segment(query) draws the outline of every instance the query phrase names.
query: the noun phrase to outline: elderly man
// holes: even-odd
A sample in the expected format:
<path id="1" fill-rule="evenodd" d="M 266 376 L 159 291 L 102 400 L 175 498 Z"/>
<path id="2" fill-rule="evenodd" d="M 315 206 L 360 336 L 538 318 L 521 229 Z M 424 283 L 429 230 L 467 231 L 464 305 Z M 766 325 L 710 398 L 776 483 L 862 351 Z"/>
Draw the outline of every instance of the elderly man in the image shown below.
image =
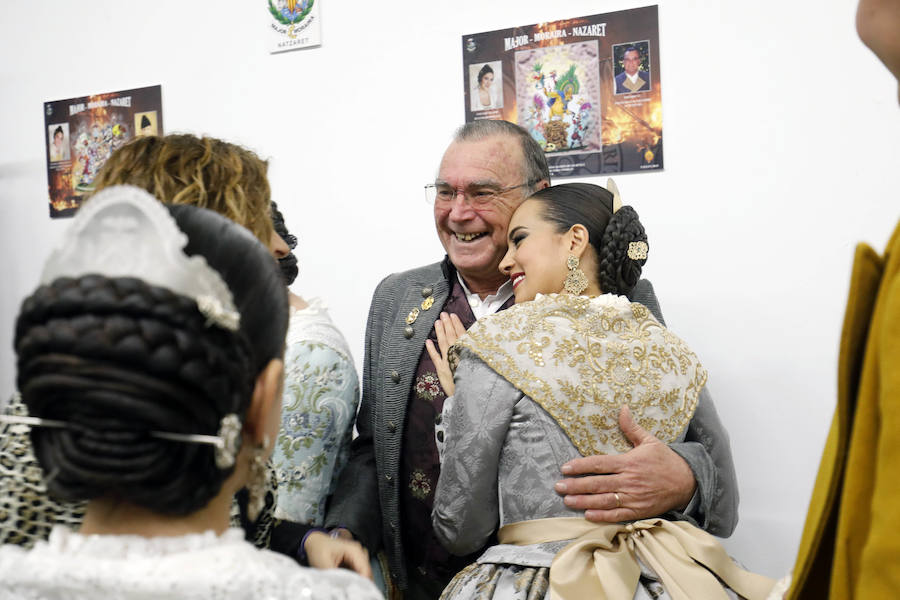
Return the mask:
<path id="1" fill-rule="evenodd" d="M 623 55 L 623 63 L 624 71 L 615 77 L 615 93 L 620 94 L 647 91 L 650 89 L 650 77 L 647 71 L 639 70 L 642 62 L 642 56 L 640 50 L 634 46 L 630 46 L 625 51 Z"/>
<path id="2" fill-rule="evenodd" d="M 438 191 L 456 192 L 448 203 L 444 193 L 434 205 L 435 228 L 447 254 L 443 261 L 385 278 L 374 292 L 367 325 L 362 400 L 351 461 L 343 472 L 326 519 L 327 526 L 348 531 L 374 552 L 384 548 L 394 585 L 405 591 L 405 598 L 437 598 L 450 577 L 478 556 L 452 557 L 438 544 L 431 527 L 431 507 L 440 469 L 433 428 L 446 398 L 424 344 L 429 337 L 434 340 L 433 326 L 441 311 L 456 313 L 467 328 L 478 318 L 513 304 L 512 285 L 497 268 L 507 249 L 507 227 L 512 213 L 529 194 L 550 185 L 549 172 L 543 152 L 526 131 L 506 121 L 486 120 L 463 125 L 444 154 L 434 185 L 427 187 L 433 199 Z M 737 493 L 728 440 L 705 390 L 686 442 L 666 446 L 629 421 L 621 424 L 636 448 L 623 455 L 585 457 L 562 466 L 564 475 L 583 476 L 552 483 L 568 506 L 587 510 L 586 517 L 596 521 L 620 521 L 664 514 L 693 520 L 712 533 L 729 536 L 736 523 Z M 645 304 L 662 320 L 650 282 L 640 281 L 632 299 Z"/>

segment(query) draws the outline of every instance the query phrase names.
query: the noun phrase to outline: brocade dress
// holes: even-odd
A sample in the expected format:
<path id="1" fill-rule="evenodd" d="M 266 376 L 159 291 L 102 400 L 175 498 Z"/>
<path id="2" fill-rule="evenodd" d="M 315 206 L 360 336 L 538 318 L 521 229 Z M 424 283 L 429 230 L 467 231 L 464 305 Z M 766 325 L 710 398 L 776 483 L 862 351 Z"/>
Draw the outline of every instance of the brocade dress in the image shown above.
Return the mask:
<path id="1" fill-rule="evenodd" d="M 738 569 L 711 536 L 675 513 L 627 524 L 595 525 L 583 519 L 583 512 L 566 507 L 552 485 L 560 478 L 559 465 L 581 456 L 626 452 L 631 446 L 617 425 L 620 406 L 628 403 L 636 422 L 665 443 L 702 438 L 706 429 L 719 427 L 713 406 L 700 400 L 707 373 L 687 346 L 657 322 L 645 307 L 613 294 L 592 298 L 552 294 L 479 320 L 455 345 L 459 352 L 455 395 L 446 401 L 437 434 L 443 461 L 433 509 L 434 532 L 453 554 L 464 554 L 481 547 L 498 528 L 499 544 L 490 547 L 447 586 L 441 598 L 458 599 L 501 598 L 531 600 L 549 597 L 550 586 L 565 598 L 736 598 L 735 593 L 701 565 L 689 573 L 688 595 L 673 594 L 650 564 L 660 565 L 654 553 L 644 553 L 645 541 L 685 541 L 689 557 L 708 563 L 746 597 L 765 598 L 772 580 Z M 573 560 L 606 575 L 589 575 L 571 567 Z M 593 569 L 591 553 L 599 548 L 601 556 Z M 696 551 L 697 544 L 713 547 L 713 551 Z M 727 448 L 711 447 L 710 453 L 727 452 Z"/>
<path id="2" fill-rule="evenodd" d="M 319 526 L 323 524 L 326 499 L 333 491 L 341 471 L 348 460 L 353 427 L 359 399 L 359 381 L 347 343 L 328 315 L 326 307 L 319 298 L 309 300 L 309 307 L 300 310 L 292 309 L 286 341 L 284 386 L 282 408 L 282 423 L 272 457 L 278 479 L 275 518 Z"/>

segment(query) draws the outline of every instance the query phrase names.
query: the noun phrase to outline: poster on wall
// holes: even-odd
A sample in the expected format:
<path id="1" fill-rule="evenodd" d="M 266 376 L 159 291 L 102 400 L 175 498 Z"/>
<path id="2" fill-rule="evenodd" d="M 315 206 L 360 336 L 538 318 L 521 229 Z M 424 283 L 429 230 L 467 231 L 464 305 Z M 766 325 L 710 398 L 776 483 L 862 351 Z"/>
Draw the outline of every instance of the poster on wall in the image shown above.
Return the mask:
<path id="1" fill-rule="evenodd" d="M 266 0 L 269 19 L 269 47 L 270 53 L 278 53 L 321 45 L 320 0 Z"/>
<path id="2" fill-rule="evenodd" d="M 657 5 L 640 8 L 467 35 L 462 37 L 465 108 L 466 123 L 481 119 L 504 119 L 524 127 L 543 148 L 553 177 L 584 176 L 592 174 L 660 170 L 663 166 L 661 83 Z"/>
<path id="3" fill-rule="evenodd" d="M 56 218 L 73 216 L 81 204 L 83 198 L 93 190 L 93 182 L 100 168 L 114 151 L 134 136 L 163 134 L 161 95 L 161 85 L 148 87 L 99 94 L 44 103 L 44 134 L 47 150 L 47 164 L 50 217 Z"/>

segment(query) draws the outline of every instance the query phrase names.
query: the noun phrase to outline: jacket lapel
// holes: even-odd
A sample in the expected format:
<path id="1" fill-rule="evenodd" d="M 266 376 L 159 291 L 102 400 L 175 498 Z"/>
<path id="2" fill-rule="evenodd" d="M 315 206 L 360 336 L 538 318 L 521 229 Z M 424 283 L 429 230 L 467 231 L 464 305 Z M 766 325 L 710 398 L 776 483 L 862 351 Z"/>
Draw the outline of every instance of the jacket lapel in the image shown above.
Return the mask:
<path id="1" fill-rule="evenodd" d="M 407 286 L 396 308 L 390 328 L 382 340 L 381 354 L 384 366 L 378 375 L 383 379 L 379 382 L 384 388 L 384 402 L 380 404 L 375 429 L 377 437 L 402 436 L 405 421 L 407 404 L 413 377 L 425 342 L 449 295 L 449 285 L 445 279 L 440 278 L 435 281 L 412 280 Z M 397 455 L 385 455 L 384 476 L 396 477 L 398 473 L 400 443 L 384 440 L 387 447 L 398 448 Z"/>

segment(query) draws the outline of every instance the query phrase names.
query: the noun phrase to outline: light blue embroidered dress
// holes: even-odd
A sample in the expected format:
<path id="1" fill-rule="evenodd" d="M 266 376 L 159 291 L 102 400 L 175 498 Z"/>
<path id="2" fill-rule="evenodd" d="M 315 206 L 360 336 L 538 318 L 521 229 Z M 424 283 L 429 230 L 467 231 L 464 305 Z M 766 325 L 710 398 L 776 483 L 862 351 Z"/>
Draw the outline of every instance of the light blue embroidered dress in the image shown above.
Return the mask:
<path id="1" fill-rule="evenodd" d="M 292 309 L 286 343 L 282 422 L 273 455 L 278 481 L 275 518 L 316 525 L 323 524 L 326 499 L 333 491 L 340 473 L 347 460 L 359 397 L 359 381 L 347 343 L 330 318 L 323 302 L 317 298 L 310 301 L 307 308 L 300 310 Z"/>

